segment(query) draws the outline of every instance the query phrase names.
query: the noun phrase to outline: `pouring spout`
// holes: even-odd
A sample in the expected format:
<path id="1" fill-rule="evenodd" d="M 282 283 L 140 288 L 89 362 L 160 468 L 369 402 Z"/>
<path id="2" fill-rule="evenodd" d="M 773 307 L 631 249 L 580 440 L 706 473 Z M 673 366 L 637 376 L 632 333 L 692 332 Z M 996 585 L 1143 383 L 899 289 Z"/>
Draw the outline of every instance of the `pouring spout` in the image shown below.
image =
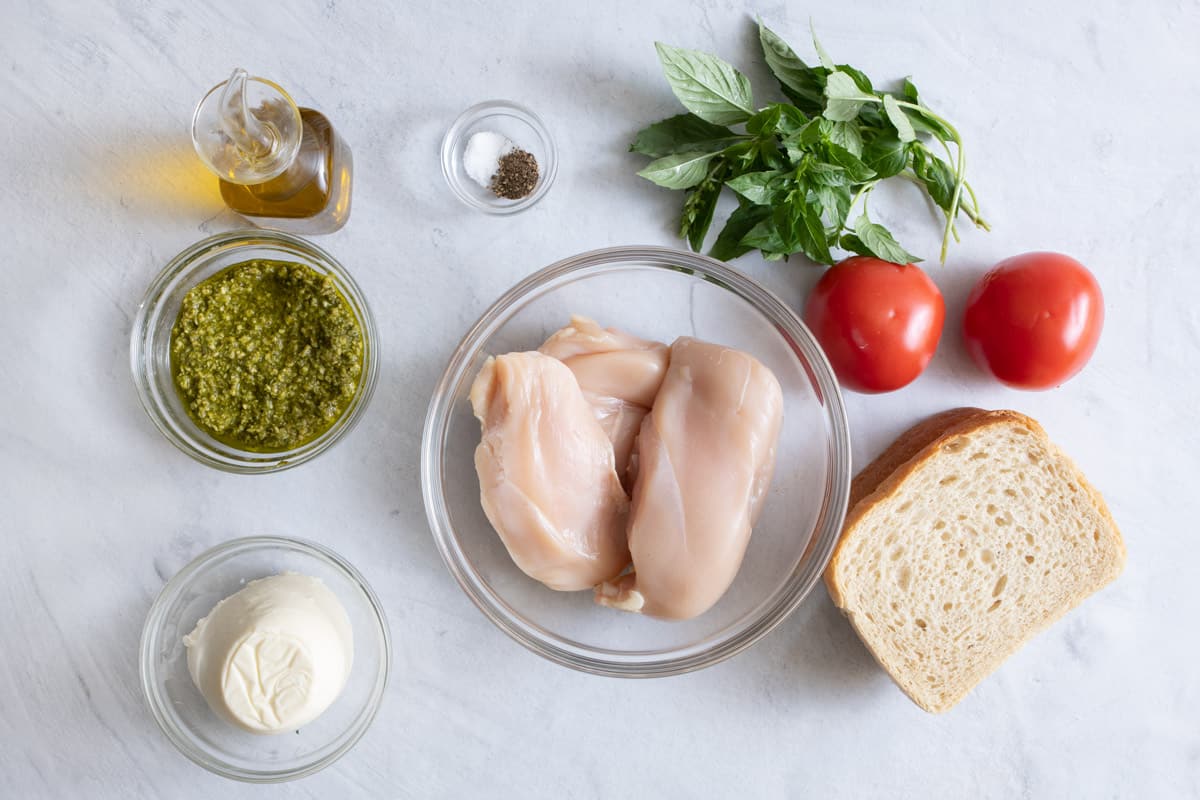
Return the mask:
<path id="1" fill-rule="evenodd" d="M 253 185 L 267 182 L 286 171 L 297 158 L 304 136 L 304 128 L 299 109 L 291 97 L 278 85 L 264 78 L 249 76 L 245 69 L 237 68 L 228 80 L 212 88 L 198 104 L 192 120 L 192 141 L 198 155 L 221 179 L 240 185 Z"/>
<path id="2" fill-rule="evenodd" d="M 259 119 L 251 110 L 247 99 L 246 84 L 249 77 L 246 70 L 240 67 L 235 69 L 226 84 L 219 101 L 221 129 L 248 160 L 255 160 L 268 156 L 279 145 L 279 135 L 270 122 Z"/>

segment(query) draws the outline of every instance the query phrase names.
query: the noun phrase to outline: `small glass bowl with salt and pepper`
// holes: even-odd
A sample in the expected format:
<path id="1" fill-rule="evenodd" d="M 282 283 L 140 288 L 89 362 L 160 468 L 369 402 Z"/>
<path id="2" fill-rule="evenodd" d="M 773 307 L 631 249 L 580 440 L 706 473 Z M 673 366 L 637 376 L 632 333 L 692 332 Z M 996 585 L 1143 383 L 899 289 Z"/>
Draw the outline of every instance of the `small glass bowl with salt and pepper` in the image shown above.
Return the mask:
<path id="1" fill-rule="evenodd" d="M 485 213 L 512 214 L 530 207 L 546 194 L 553 182 L 557 171 L 557 156 L 555 144 L 541 119 L 529 109 L 514 103 L 496 100 L 478 104 L 466 110 L 453 123 L 443 138 L 441 149 L 442 170 L 450 189 L 464 203 Z"/>

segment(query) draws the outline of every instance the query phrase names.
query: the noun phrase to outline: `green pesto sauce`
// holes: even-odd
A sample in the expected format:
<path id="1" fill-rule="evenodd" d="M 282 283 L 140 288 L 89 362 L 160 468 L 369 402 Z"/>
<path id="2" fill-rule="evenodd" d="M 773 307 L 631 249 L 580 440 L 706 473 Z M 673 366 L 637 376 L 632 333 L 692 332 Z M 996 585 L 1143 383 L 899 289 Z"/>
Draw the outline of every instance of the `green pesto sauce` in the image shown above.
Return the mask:
<path id="1" fill-rule="evenodd" d="M 258 259 L 231 265 L 192 288 L 185 296 L 172 330 L 170 348 L 172 374 L 178 394 L 189 416 L 201 429 L 228 445 L 255 452 L 278 452 L 292 449 L 316 439 L 333 425 L 355 397 L 363 367 L 363 335 L 351 307 L 330 278 L 300 263 Z"/>

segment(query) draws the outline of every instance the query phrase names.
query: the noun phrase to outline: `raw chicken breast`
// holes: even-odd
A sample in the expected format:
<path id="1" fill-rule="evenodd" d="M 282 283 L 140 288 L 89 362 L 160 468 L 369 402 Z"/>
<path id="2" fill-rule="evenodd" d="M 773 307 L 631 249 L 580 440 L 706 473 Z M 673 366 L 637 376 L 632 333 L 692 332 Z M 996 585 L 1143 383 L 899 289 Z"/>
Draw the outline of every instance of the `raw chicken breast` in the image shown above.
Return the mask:
<path id="1" fill-rule="evenodd" d="M 642 420 L 650 410 L 665 374 L 669 358 L 669 349 L 662 343 L 644 340 L 614 329 L 604 329 L 588 318 L 573 315 L 570 324 L 553 334 L 538 351 L 560 360 L 571 369 L 613 447 L 616 470 L 626 488 L 632 486 L 632 478 L 627 476 L 627 467 Z"/>
<path id="2" fill-rule="evenodd" d="M 771 479 L 782 418 L 782 390 L 773 373 L 754 358 L 740 351 L 684 337 L 672 344 L 669 367 L 650 414 L 643 420 L 637 445 L 639 462 L 627 535 L 635 572 L 596 588 L 597 603 L 670 619 L 690 619 L 711 608 L 729 587 L 739 568 L 754 524 Z"/>
<path id="3" fill-rule="evenodd" d="M 534 351 L 490 357 L 471 386 L 470 398 L 475 415 L 482 423 L 482 440 L 475 453 L 483 509 L 520 570 L 551 588 L 565 591 L 586 589 L 620 574 L 630 561 L 625 532 L 629 502 L 614 469 L 613 449 L 571 371 L 558 360 Z"/>

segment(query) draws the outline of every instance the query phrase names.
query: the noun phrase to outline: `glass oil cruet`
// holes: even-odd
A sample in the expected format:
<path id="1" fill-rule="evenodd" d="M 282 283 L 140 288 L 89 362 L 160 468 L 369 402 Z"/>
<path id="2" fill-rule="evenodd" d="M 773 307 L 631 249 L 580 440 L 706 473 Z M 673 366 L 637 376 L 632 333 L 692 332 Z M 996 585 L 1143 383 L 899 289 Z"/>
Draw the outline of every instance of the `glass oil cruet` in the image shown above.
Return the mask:
<path id="1" fill-rule="evenodd" d="M 269 80 L 249 76 L 245 69 L 237 68 L 228 80 L 211 89 L 196 108 L 192 125 L 192 140 L 199 157 L 219 177 L 222 199 L 232 209 L 261 227 L 301 234 L 331 233 L 343 227 L 350 214 L 352 163 L 351 151 L 324 115 L 312 109 L 298 107 L 285 90 Z"/>

